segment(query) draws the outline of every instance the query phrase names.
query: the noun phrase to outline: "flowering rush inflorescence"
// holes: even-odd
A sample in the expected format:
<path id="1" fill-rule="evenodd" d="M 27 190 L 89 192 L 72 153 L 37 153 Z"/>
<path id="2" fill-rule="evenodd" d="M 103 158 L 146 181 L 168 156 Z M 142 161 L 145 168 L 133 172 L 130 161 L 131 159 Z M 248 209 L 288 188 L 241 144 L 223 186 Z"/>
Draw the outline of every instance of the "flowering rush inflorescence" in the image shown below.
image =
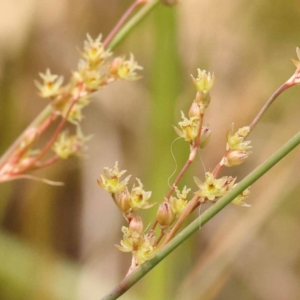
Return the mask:
<path id="1" fill-rule="evenodd" d="M 185 165 L 179 173 L 167 195 L 158 208 L 153 226 L 146 233 L 142 219 L 137 210 L 150 208 L 155 205 L 148 202 L 152 192 L 144 192 L 142 182 L 137 178 L 138 186 L 133 186 L 131 191 L 128 186 L 131 175 L 121 179 L 126 171 L 119 171 L 117 161 L 113 169 L 105 167 L 98 181 L 99 186 L 110 194 L 113 200 L 124 216 L 129 227 L 122 226 L 123 238 L 120 244 L 116 246 L 120 251 L 132 253 L 132 262 L 129 272 L 142 263 L 153 258 L 159 248 L 172 238 L 177 229 L 192 211 L 199 205 L 203 203 L 213 203 L 235 187 L 236 179 L 230 176 L 217 177 L 219 172 L 206 172 L 204 182 L 194 176 L 196 187 L 191 200 L 187 197 L 192 189 L 185 186 L 180 191 L 178 184 L 188 167 L 193 161 L 198 150 L 206 146 L 210 140 L 211 131 L 208 126 L 202 125 L 205 112 L 211 100 L 210 91 L 214 85 L 215 77 L 213 73 L 198 69 L 198 76 L 192 80 L 196 88 L 196 94 L 188 113 L 188 118 L 181 112 L 182 121 L 178 122 L 178 127 L 174 126 L 175 132 L 190 145 L 190 155 Z M 225 154 L 218 165 L 218 171 L 223 167 L 228 167 L 240 165 L 249 156 L 251 147 L 250 142 L 245 140 L 250 131 L 248 126 L 239 129 L 234 134 L 232 125 L 226 136 L 227 141 Z M 249 207 L 244 201 L 249 196 L 249 188 L 232 201 L 234 205 Z M 155 231 L 157 224 L 161 231 L 157 237 Z M 164 243 L 160 243 L 166 234 Z"/>
<path id="2" fill-rule="evenodd" d="M 90 102 L 89 96 L 103 87 L 118 80 L 135 80 L 139 78 L 137 71 L 142 69 L 135 60 L 132 53 L 128 60 L 124 57 L 118 57 L 111 59 L 113 53 L 106 49 L 101 41 L 101 34 L 95 40 L 88 34 L 82 51 L 80 51 L 81 57 L 76 70 L 72 72 L 71 77 L 68 83 L 63 86 L 63 77 L 52 73 L 48 68 L 45 73 L 40 73 L 41 81 L 36 80 L 34 84 L 38 87 L 40 97 L 50 99 L 50 107 L 51 111 L 45 120 L 29 128 L 23 135 L 21 140 L 1 165 L 0 163 L 0 181 L 5 181 L 23 177 L 21 175 L 30 170 L 45 167 L 55 162 L 60 159 L 66 159 L 75 155 L 80 155 L 86 147 L 85 143 L 91 138 L 84 136 L 80 127 L 80 123 L 83 119 L 83 115 L 82 111 Z M 32 149 L 34 143 L 60 115 L 61 119 L 50 141 L 41 149 Z M 63 129 L 66 123 L 74 124 L 75 128 L 73 135 L 68 131 Z M 48 160 L 41 161 L 51 148 L 54 153 Z"/>

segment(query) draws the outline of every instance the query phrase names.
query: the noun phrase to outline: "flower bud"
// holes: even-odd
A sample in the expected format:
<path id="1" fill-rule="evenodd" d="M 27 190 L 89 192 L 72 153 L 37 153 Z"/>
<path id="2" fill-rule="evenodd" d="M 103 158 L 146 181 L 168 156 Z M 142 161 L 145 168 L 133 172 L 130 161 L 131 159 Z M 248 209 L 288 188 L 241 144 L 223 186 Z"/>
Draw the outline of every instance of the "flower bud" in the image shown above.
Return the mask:
<path id="1" fill-rule="evenodd" d="M 109 73 L 112 75 L 118 76 L 118 69 L 121 64 L 122 64 L 123 60 L 121 57 L 116 57 L 111 63 L 109 69 Z"/>
<path id="2" fill-rule="evenodd" d="M 169 203 L 167 202 L 165 202 L 161 204 L 157 212 L 157 214 L 156 219 L 161 228 L 166 228 L 171 225 L 173 221 L 175 216 L 173 212 Z"/>
<path id="3" fill-rule="evenodd" d="M 143 231 L 144 227 L 143 229 L 143 225 L 142 218 L 140 216 L 136 215 L 134 215 L 130 222 L 129 227 L 130 231 L 132 232 L 139 233 L 137 234 L 142 235 Z"/>
<path id="4" fill-rule="evenodd" d="M 199 106 L 194 100 L 189 110 L 189 116 L 190 118 L 195 117 L 200 117 L 201 114 Z"/>
<path id="5" fill-rule="evenodd" d="M 229 151 L 222 161 L 222 164 L 228 167 L 237 166 L 243 163 L 248 157 L 250 153 L 249 151 L 241 151 L 235 150 L 237 151 Z"/>
<path id="6" fill-rule="evenodd" d="M 123 192 L 122 192 L 118 195 L 117 196 L 116 203 L 118 207 L 119 207 L 121 211 L 125 212 L 129 211 L 131 207 L 130 204 L 130 196 L 128 192 L 129 191 L 125 191 Z"/>
<path id="7" fill-rule="evenodd" d="M 208 143 L 210 139 L 211 134 L 211 130 L 206 126 L 202 126 L 201 133 L 200 141 L 199 146 L 201 149 L 205 147 Z"/>
<path id="8" fill-rule="evenodd" d="M 209 92 L 204 92 L 198 91 L 196 94 L 195 102 L 197 102 L 200 106 L 200 104 L 206 108 L 209 106 L 211 100 L 211 96 L 210 96 Z"/>

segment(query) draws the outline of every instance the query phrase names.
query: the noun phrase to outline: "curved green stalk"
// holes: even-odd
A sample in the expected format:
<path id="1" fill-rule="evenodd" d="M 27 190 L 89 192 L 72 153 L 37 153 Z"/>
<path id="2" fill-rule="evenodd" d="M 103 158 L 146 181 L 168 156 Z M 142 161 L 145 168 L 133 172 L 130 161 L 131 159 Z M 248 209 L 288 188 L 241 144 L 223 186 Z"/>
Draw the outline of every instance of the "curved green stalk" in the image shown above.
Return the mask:
<path id="1" fill-rule="evenodd" d="M 151 260 L 146 262 L 124 278 L 111 292 L 102 298 L 102 300 L 111 300 L 116 299 L 123 294 L 153 268 L 162 260 L 201 227 L 205 224 L 219 212 L 243 191 L 257 180 L 269 170 L 278 162 L 296 147 L 300 144 L 300 131 L 298 133 L 270 157 L 247 176 L 230 191 L 191 223 L 176 236 L 165 246 L 157 252 L 156 256 Z"/>

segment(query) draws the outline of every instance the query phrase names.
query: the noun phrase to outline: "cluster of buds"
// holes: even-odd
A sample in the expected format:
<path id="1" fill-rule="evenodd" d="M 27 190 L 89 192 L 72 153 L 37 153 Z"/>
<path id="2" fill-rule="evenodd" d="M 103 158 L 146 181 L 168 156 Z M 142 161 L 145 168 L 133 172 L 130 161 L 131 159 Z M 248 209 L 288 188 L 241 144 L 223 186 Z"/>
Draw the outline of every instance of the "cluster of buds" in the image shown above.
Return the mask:
<path id="1" fill-rule="evenodd" d="M 233 133 L 233 123 L 231 127 L 231 128 L 228 132 L 226 137 L 227 141 L 226 149 L 226 153 L 221 162 L 221 166 L 222 165 L 229 167 L 233 166 L 237 166 L 244 162 L 248 157 L 251 153 L 250 148 L 251 150 L 252 146 L 250 146 L 251 141 L 245 141 L 245 139 L 249 133 L 250 131 L 250 127 L 246 126 L 241 128 L 235 133 Z"/>

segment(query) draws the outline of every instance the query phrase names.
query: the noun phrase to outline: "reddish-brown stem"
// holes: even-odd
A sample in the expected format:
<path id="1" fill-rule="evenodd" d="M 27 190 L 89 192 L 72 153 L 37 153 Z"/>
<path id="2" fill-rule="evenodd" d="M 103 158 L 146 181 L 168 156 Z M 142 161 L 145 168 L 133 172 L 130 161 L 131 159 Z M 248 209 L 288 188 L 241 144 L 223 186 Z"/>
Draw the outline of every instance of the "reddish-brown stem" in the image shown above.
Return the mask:
<path id="1" fill-rule="evenodd" d="M 49 115 L 49 117 L 44 120 L 44 121 L 37 129 L 36 135 L 32 141 L 25 147 L 21 149 L 17 149 L 11 156 L 11 158 L 7 160 L 7 163 L 12 165 L 18 162 L 22 156 L 26 153 L 29 148 L 45 131 L 52 123 L 56 118 L 57 116 L 57 114 L 53 113 Z M 25 138 L 26 136 L 26 131 L 25 133 Z"/>
<path id="2" fill-rule="evenodd" d="M 118 32 L 122 26 L 132 13 L 137 7 L 146 3 L 146 1 L 136 0 L 130 6 L 125 12 L 117 23 L 106 38 L 105 39 L 102 46 L 107 47 L 112 40 Z"/>
<path id="3" fill-rule="evenodd" d="M 166 230 L 161 230 L 161 234 L 160 235 L 156 241 L 156 245 L 158 245 L 163 237 L 164 237 Z"/>
<path id="4" fill-rule="evenodd" d="M 175 188 L 183 176 L 186 171 L 193 161 L 189 159 L 188 159 L 176 178 L 167 195 L 166 198 L 167 199 L 169 200 L 171 196 L 175 189 Z"/>
<path id="5" fill-rule="evenodd" d="M 60 159 L 56 154 L 55 156 L 54 156 L 46 161 L 42 163 L 38 164 L 38 163 L 34 164 L 36 165 L 32 167 L 32 170 L 41 169 L 46 167 L 56 162 Z"/>
<path id="6" fill-rule="evenodd" d="M 17 175 L 13 177 L 9 177 L 3 178 L 0 179 L 0 182 L 4 182 L 9 181 L 21 179 L 28 179 L 42 182 L 48 184 L 57 186 L 61 186 L 65 184 L 62 182 L 57 182 L 50 180 L 49 180 L 45 178 L 36 177 L 28 174 L 20 174 L 22 175 Z"/>
<path id="7" fill-rule="evenodd" d="M 267 101 L 253 120 L 249 125 L 250 129 L 250 133 L 261 118 L 265 112 L 276 99 L 279 95 L 287 89 L 295 85 L 299 75 L 300 71 L 299 69 L 297 69 L 290 79 L 289 79 L 276 90 L 270 97 Z M 216 178 L 220 172 L 223 167 L 223 164 L 222 166 L 220 161 L 214 169 L 212 173 L 214 176 Z"/>
<path id="8" fill-rule="evenodd" d="M 223 166 L 222 164 L 221 166 L 221 160 L 215 167 L 212 173 L 215 178 L 217 178 L 217 177 L 221 170 Z"/>
<path id="9" fill-rule="evenodd" d="M 65 125 L 67 121 L 69 115 L 73 107 L 80 97 L 81 92 L 83 87 L 83 84 L 81 84 L 78 90 L 78 94 L 74 97 L 66 114 L 62 119 L 58 126 L 57 127 L 52 137 L 38 155 L 32 159 L 30 163 L 22 168 L 18 169 L 17 171 L 12 173 L 12 175 L 18 175 L 31 168 L 45 155 L 55 142 L 58 136 Z"/>
<path id="10" fill-rule="evenodd" d="M 296 69 L 295 73 L 283 84 L 274 92 L 261 109 L 257 115 L 254 119 L 249 126 L 250 128 L 251 131 L 257 123 L 265 112 L 278 96 L 287 89 L 297 84 L 299 79 L 300 69 Z"/>
<path id="11" fill-rule="evenodd" d="M 180 216 L 176 223 L 174 225 L 171 230 L 168 234 L 160 247 L 162 247 L 168 243 L 175 235 L 181 226 L 194 209 L 194 208 L 199 200 L 199 196 L 195 195 L 188 203 L 183 212 Z"/>
<path id="12" fill-rule="evenodd" d="M 199 120 L 198 129 L 198 133 L 193 144 L 192 144 L 189 157 L 185 164 L 174 181 L 174 182 L 168 192 L 167 196 L 165 197 L 165 201 L 169 201 L 169 200 L 175 189 L 177 185 L 187 170 L 194 160 L 196 156 L 198 147 L 199 147 L 201 137 L 201 133 L 203 121 L 204 114 L 201 114 Z M 152 226 L 151 230 L 154 231 L 157 225 L 157 221 L 156 220 Z"/>
<path id="13" fill-rule="evenodd" d="M 157 220 L 155 220 L 150 230 L 150 232 L 154 232 L 155 229 L 158 223 L 157 224 Z"/>
<path id="14" fill-rule="evenodd" d="M 48 128 L 56 119 L 58 115 L 56 112 L 52 112 L 49 116 L 38 128 L 38 137 L 42 135 Z"/>
<path id="15" fill-rule="evenodd" d="M 167 200 L 169 200 L 177 185 L 187 170 L 194 160 L 196 156 L 197 150 L 200 142 L 202 125 L 203 123 L 203 114 L 201 114 L 200 117 L 198 127 L 198 134 L 192 146 L 191 147 L 190 154 L 188 159 L 176 178 L 169 191 L 166 197 L 164 198 Z"/>
<path id="16" fill-rule="evenodd" d="M 290 87 L 292 86 L 286 82 L 277 89 L 271 96 L 261 109 L 257 115 L 253 120 L 249 126 L 251 131 L 258 122 L 261 118 L 262 116 L 268 108 L 279 95 L 284 91 Z"/>

